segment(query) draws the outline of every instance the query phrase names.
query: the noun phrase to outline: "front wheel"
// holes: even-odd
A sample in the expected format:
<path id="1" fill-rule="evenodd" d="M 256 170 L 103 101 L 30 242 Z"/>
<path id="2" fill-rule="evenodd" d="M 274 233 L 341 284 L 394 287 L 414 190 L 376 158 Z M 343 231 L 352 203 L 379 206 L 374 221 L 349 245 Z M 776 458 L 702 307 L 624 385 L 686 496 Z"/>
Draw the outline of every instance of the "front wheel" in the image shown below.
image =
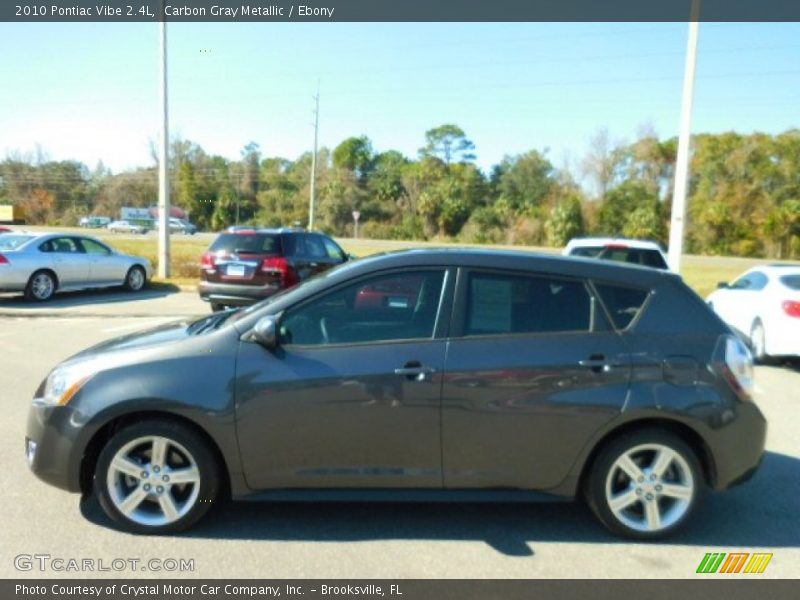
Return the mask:
<path id="1" fill-rule="evenodd" d="M 124 286 L 127 290 L 135 292 L 142 290 L 146 284 L 146 274 L 144 270 L 141 266 L 132 266 L 129 270 L 126 276 Z"/>
<path id="2" fill-rule="evenodd" d="M 610 531 L 622 537 L 646 540 L 666 537 L 682 527 L 690 518 L 702 496 L 705 486 L 699 461 L 691 447 L 680 438 L 666 431 L 655 429 L 647 429 L 622 436 L 605 447 L 597 457 L 588 478 L 585 491 L 589 505 L 597 517 Z"/>
<path id="3" fill-rule="evenodd" d="M 100 503 L 105 513 L 123 529 L 130 532 L 159 534 L 181 531 L 190 527 L 206 514 L 216 497 L 219 487 L 219 469 L 213 453 L 199 434 L 182 423 L 148 420 L 133 424 L 117 432 L 108 442 L 99 456 L 95 473 L 95 485 Z"/>

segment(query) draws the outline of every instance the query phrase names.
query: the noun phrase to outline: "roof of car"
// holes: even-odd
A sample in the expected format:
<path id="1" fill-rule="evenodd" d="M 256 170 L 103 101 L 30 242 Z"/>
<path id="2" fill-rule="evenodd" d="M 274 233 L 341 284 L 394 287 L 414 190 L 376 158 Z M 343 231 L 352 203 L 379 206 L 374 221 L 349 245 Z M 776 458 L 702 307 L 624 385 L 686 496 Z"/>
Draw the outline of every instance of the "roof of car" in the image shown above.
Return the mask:
<path id="1" fill-rule="evenodd" d="M 757 266 L 750 268 L 744 273 L 749 273 L 755 271 L 774 274 L 775 275 L 783 275 L 796 272 L 800 273 L 800 264 L 784 263 L 777 264 L 773 264 Z"/>
<path id="2" fill-rule="evenodd" d="M 450 247 L 452 248 L 423 248 L 403 250 L 374 255 L 355 261 L 347 271 L 351 274 L 359 270 L 372 271 L 379 263 L 386 268 L 438 266 L 443 265 L 498 269 L 525 270 L 555 274 L 570 277 L 586 277 L 632 284 L 652 285 L 667 278 L 679 278 L 679 276 L 663 270 L 617 262 L 516 250 L 480 248 Z"/>
<path id="3" fill-rule="evenodd" d="M 657 242 L 652 240 L 645 240 L 626 238 L 602 237 L 588 237 L 584 238 L 573 238 L 567 243 L 567 248 L 594 246 L 622 245 L 633 248 L 642 249 L 655 249 L 663 252 L 661 245 Z"/>

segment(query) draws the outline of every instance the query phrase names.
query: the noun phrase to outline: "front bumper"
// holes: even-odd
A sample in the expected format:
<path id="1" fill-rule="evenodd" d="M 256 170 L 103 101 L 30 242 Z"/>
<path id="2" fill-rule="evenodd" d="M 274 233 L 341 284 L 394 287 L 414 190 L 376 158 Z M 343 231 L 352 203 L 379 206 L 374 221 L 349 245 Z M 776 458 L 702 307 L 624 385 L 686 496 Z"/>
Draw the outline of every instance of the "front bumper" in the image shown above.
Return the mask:
<path id="1" fill-rule="evenodd" d="M 69 406 L 49 406 L 33 404 L 29 410 L 25 443 L 25 448 L 28 465 L 35 475 L 50 485 L 72 492 L 80 492 L 80 472 L 85 444 L 84 439 L 88 432 L 79 413 Z M 31 446 L 31 442 L 36 445 L 34 450 Z"/>
<path id="2" fill-rule="evenodd" d="M 206 281 L 201 281 L 198 286 L 198 290 L 202 300 L 209 302 L 229 305 L 242 306 L 250 305 L 269 297 L 280 291 L 280 287 L 274 284 L 269 284 L 264 286 L 244 285 L 225 283 L 213 283 Z"/>

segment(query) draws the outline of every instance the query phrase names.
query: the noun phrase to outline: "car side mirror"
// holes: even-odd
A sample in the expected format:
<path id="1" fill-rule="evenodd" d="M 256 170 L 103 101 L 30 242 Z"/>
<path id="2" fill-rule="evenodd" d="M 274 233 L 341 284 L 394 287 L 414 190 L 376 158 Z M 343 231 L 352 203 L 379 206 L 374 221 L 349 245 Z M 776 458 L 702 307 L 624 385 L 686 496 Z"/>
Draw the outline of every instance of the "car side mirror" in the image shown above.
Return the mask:
<path id="1" fill-rule="evenodd" d="M 259 344 L 268 349 L 273 349 L 277 347 L 278 343 L 278 318 L 274 315 L 267 315 L 258 320 L 252 331 L 252 339 Z"/>
<path id="2" fill-rule="evenodd" d="M 357 260 L 358 257 L 355 255 L 350 253 L 346 253 L 345 255 L 345 259 L 346 261 L 350 261 Z"/>
<path id="3" fill-rule="evenodd" d="M 717 284 L 717 288 L 720 289 L 725 289 L 729 288 L 729 284 L 726 282 L 718 282 Z"/>

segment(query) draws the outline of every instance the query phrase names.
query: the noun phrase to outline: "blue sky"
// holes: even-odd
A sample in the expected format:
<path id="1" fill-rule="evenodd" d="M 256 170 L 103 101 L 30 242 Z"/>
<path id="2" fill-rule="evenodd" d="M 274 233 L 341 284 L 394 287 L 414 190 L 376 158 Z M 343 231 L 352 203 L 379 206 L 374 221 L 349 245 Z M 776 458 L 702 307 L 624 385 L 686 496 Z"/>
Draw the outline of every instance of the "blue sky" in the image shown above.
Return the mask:
<path id="1" fill-rule="evenodd" d="M 196 141 L 209 152 L 236 159 L 242 147 L 251 140 L 259 144 L 265 156 L 297 157 L 312 146 L 313 96 L 319 78 L 321 87 L 320 145 L 334 146 L 347 136 L 366 134 L 378 150 L 396 149 L 414 157 L 427 129 L 448 121 L 460 125 L 475 143 L 479 166 L 487 170 L 505 155 L 547 148 L 554 165 L 580 161 L 590 137 L 599 127 L 607 127 L 613 139 L 632 140 L 645 123 L 663 137 L 677 134 L 687 34 L 686 23 L 626 24 L 470 24 L 462 23 L 385 24 L 379 23 L 267 24 L 177 23 L 169 25 L 170 103 L 171 134 Z M 93 167 L 100 158 L 114 170 L 152 164 L 148 142 L 158 135 L 158 26 L 154 24 L 1 24 L 0 32 L 0 156 L 11 152 L 32 153 L 38 143 L 53 160 L 78 159 Z M 778 132 L 800 124 L 800 24 L 701 24 L 693 131 Z"/>

